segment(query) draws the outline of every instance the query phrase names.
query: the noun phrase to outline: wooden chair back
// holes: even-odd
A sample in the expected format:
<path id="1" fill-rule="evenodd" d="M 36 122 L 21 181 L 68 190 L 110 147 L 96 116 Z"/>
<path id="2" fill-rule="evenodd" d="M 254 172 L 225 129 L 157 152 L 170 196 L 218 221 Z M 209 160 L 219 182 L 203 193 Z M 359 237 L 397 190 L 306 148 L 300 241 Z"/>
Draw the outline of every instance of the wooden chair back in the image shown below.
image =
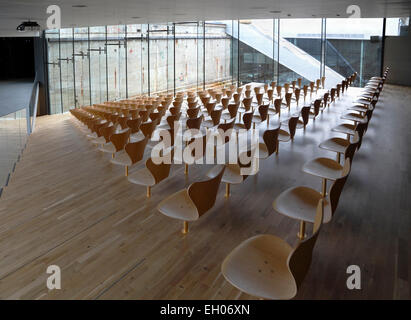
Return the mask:
<path id="1" fill-rule="evenodd" d="M 110 138 L 110 140 L 115 147 L 117 152 L 121 150 L 123 150 L 129 139 L 130 134 L 130 130 L 128 129 L 123 132 L 113 134 Z"/>
<path id="2" fill-rule="evenodd" d="M 147 135 L 144 139 L 137 142 L 129 143 L 125 146 L 125 150 L 130 158 L 133 165 L 134 164 L 138 162 L 143 159 L 144 153 L 149 138 Z"/>
<path id="3" fill-rule="evenodd" d="M 188 193 L 191 199 L 194 203 L 197 209 L 199 216 L 200 217 L 214 206 L 216 199 L 220 183 L 225 170 L 225 166 L 223 164 L 221 169 L 215 176 L 210 179 L 204 181 L 196 182 L 190 185 L 188 189 Z"/>
<path id="4" fill-rule="evenodd" d="M 313 230 L 313 234 L 305 239 L 299 242 L 296 247 L 291 253 L 288 258 L 288 266 L 296 282 L 297 288 L 299 288 L 309 270 L 311 264 L 313 251 L 316 242 L 322 225 L 324 208 L 323 199 L 320 199 L 317 208 Z"/>

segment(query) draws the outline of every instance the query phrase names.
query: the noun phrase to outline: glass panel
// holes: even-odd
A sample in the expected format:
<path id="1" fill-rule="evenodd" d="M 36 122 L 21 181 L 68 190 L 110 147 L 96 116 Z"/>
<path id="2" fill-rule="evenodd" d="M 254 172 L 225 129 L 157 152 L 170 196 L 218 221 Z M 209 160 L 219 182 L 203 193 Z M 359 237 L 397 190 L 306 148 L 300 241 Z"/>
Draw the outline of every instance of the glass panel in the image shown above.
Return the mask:
<path id="1" fill-rule="evenodd" d="M 279 83 L 282 84 L 286 82 L 290 82 L 298 78 L 302 78 L 302 85 L 307 84 L 311 81 L 315 81 L 321 77 L 321 35 L 322 23 L 321 19 L 280 19 L 279 56 Z"/>
<path id="2" fill-rule="evenodd" d="M 107 87 L 106 58 L 106 48 L 105 44 L 106 40 L 106 27 L 90 27 L 90 47 L 89 51 L 90 61 L 90 70 L 91 78 L 90 76 L 91 96 L 91 104 L 99 103 L 103 102 L 107 100 Z"/>
<path id="3" fill-rule="evenodd" d="M 89 78 L 90 74 L 89 69 L 90 68 L 88 51 L 89 47 L 88 34 L 88 28 L 74 28 L 74 55 L 75 77 L 75 90 L 76 106 L 86 106 L 91 104 L 90 93 L 90 85 Z"/>
<path id="4" fill-rule="evenodd" d="M 202 81 L 199 77 L 198 50 L 202 48 L 199 44 L 199 28 L 198 23 L 194 22 L 192 23 L 188 22 L 184 23 L 175 24 L 175 55 L 176 91 L 191 89 L 196 89 L 202 87 Z M 199 68 L 203 68 L 201 64 Z"/>
<path id="5" fill-rule="evenodd" d="M 107 26 L 107 53 L 108 93 L 108 100 L 114 100 L 126 98 L 127 94 L 126 77 L 126 61 L 125 38 L 125 28 L 124 24 L 119 26 Z"/>
<path id="6" fill-rule="evenodd" d="M 232 39 L 231 34 L 232 23 L 231 19 L 226 21 L 209 21 L 205 23 L 205 82 L 206 86 L 217 84 L 232 84 Z"/>
<path id="7" fill-rule="evenodd" d="M 172 93 L 174 89 L 174 83 L 173 78 L 174 72 L 173 68 L 174 60 L 174 49 L 173 44 L 174 40 L 173 31 L 173 26 L 169 24 L 159 24 L 151 25 L 150 23 L 149 28 L 150 71 L 150 94 L 154 94 L 162 92 L 168 92 Z"/>
<path id="8" fill-rule="evenodd" d="M 382 35 L 383 19 L 327 19 L 326 24 L 326 66 L 330 68 L 325 71 L 326 77 L 335 71 L 343 77 L 350 76 L 354 71 L 358 73 L 355 85 L 359 86 L 363 86 L 370 77 L 380 74 L 381 62 Z"/>
<path id="9" fill-rule="evenodd" d="M 127 25 L 127 61 L 128 93 L 129 97 L 131 97 L 142 94 L 143 90 L 142 86 L 142 71 L 144 63 L 143 59 L 147 60 L 147 56 L 143 58 L 142 33 L 142 25 Z"/>
<path id="10" fill-rule="evenodd" d="M 23 109 L 7 115 L 5 115 L 0 117 L 0 188 L 6 185 L 9 175 L 13 170 L 14 166 L 24 147 L 27 137 L 27 118 L 28 114 L 25 109 Z"/>
<path id="11" fill-rule="evenodd" d="M 48 56 L 48 85 L 49 91 L 50 113 L 51 114 L 61 113 L 62 109 L 61 99 L 60 74 L 60 54 L 59 31 L 57 30 L 50 30 L 46 32 L 46 37 Z"/>
<path id="12" fill-rule="evenodd" d="M 239 27 L 239 34 L 240 44 L 239 49 L 240 63 L 240 84 L 245 84 L 251 82 L 269 83 L 274 80 L 274 27 L 272 19 L 260 19 L 256 20 L 241 20 Z"/>
<path id="13" fill-rule="evenodd" d="M 61 73 L 62 101 L 63 105 L 63 113 L 75 107 L 74 81 L 73 50 L 73 29 L 71 28 L 69 29 L 60 29 L 60 51 L 61 59 L 60 57 Z"/>

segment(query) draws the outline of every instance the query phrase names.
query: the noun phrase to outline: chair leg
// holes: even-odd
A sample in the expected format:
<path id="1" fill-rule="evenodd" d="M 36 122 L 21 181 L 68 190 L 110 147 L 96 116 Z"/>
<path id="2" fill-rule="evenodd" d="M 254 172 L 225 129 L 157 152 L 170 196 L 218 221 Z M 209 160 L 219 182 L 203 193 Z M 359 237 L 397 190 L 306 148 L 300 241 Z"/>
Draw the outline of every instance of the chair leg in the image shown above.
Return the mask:
<path id="1" fill-rule="evenodd" d="M 304 240 L 305 236 L 305 223 L 304 221 L 300 221 L 300 225 L 299 234 L 298 232 L 297 236 L 300 240 Z"/>
<path id="2" fill-rule="evenodd" d="M 277 139 L 276 153 L 278 156 L 279 152 L 279 142 Z"/>
<path id="3" fill-rule="evenodd" d="M 336 160 L 340 165 L 340 152 L 337 152 Z"/>
<path id="4" fill-rule="evenodd" d="M 185 164 L 185 168 L 184 173 L 186 175 L 188 175 L 188 164 Z"/>
<path id="5" fill-rule="evenodd" d="M 325 197 L 326 195 L 327 185 L 327 181 L 324 177 L 322 180 L 322 196 Z"/>
<path id="6" fill-rule="evenodd" d="M 115 156 L 113 152 L 112 154 L 112 158 L 113 160 Z"/>
<path id="7" fill-rule="evenodd" d="M 128 166 L 125 166 L 125 175 L 127 178 L 128 174 Z"/>
<path id="8" fill-rule="evenodd" d="M 230 194 L 230 184 L 228 183 L 226 183 L 226 190 L 225 197 L 228 198 L 229 198 Z"/>
<path id="9" fill-rule="evenodd" d="M 184 221 L 183 224 L 183 228 L 182 232 L 183 234 L 187 234 L 189 230 L 188 226 L 188 222 L 186 221 Z"/>
<path id="10" fill-rule="evenodd" d="M 149 186 L 147 186 L 147 190 L 146 194 L 147 198 L 150 198 L 151 196 L 151 187 Z"/>

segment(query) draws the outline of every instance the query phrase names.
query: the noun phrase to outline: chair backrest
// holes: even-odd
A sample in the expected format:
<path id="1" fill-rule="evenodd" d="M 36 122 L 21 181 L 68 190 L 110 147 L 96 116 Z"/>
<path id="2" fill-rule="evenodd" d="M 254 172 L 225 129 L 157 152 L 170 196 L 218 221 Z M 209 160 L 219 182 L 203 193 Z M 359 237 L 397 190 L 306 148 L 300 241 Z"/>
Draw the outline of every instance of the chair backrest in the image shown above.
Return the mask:
<path id="1" fill-rule="evenodd" d="M 222 104 L 224 109 L 226 109 L 228 106 L 230 99 L 228 98 L 222 98 L 221 101 Z"/>
<path id="2" fill-rule="evenodd" d="M 277 85 L 276 89 L 278 97 L 279 96 L 281 96 L 282 86 L 278 85 Z"/>
<path id="3" fill-rule="evenodd" d="M 222 164 L 222 169 L 212 178 L 204 181 L 196 182 L 190 185 L 188 189 L 188 193 L 191 199 L 194 203 L 197 209 L 199 216 L 200 217 L 214 206 L 216 199 L 219 186 L 226 167 Z"/>
<path id="4" fill-rule="evenodd" d="M 258 110 L 262 121 L 265 121 L 267 119 L 269 104 L 265 104 L 267 105 L 263 105 L 259 106 Z"/>
<path id="5" fill-rule="evenodd" d="M 111 125 L 111 126 L 101 128 L 100 131 L 101 134 L 105 139 L 107 143 L 110 142 L 110 136 L 114 134 L 116 129 L 115 130 L 115 125 Z"/>
<path id="6" fill-rule="evenodd" d="M 337 208 L 338 204 L 342 191 L 347 179 L 351 169 L 351 161 L 347 158 L 346 158 L 343 169 L 341 177 L 335 180 L 330 189 L 329 194 L 330 203 L 331 209 L 331 216 L 325 216 L 324 218 L 324 222 L 326 223 L 330 221 L 335 212 Z"/>
<path id="7" fill-rule="evenodd" d="M 193 118 L 187 119 L 186 124 L 187 128 L 190 129 L 200 129 L 200 128 L 203 118 L 204 117 L 200 116 L 196 118 Z"/>
<path id="8" fill-rule="evenodd" d="M 274 107 L 276 111 L 276 113 L 280 113 L 281 111 L 282 98 L 278 98 L 274 100 Z"/>
<path id="9" fill-rule="evenodd" d="M 309 117 L 310 109 L 311 108 L 309 105 L 307 106 L 302 107 L 301 111 L 301 115 L 303 122 L 304 127 L 306 126 L 309 121 Z"/>
<path id="10" fill-rule="evenodd" d="M 231 119 L 232 118 L 235 118 L 237 114 L 239 106 L 239 103 L 234 103 L 236 104 L 229 104 L 228 106 L 228 110 L 230 114 Z"/>
<path id="11" fill-rule="evenodd" d="M 301 89 L 302 79 L 302 78 L 298 78 L 297 81 L 299 89 L 300 87 Z"/>
<path id="12" fill-rule="evenodd" d="M 153 176 L 155 180 L 155 184 L 157 184 L 168 177 L 170 172 L 171 164 L 162 163 L 160 164 L 156 164 L 153 162 L 151 156 L 146 162 L 146 168 L 150 171 Z"/>
<path id="13" fill-rule="evenodd" d="M 190 118 L 197 118 L 200 111 L 200 107 L 195 107 L 197 108 L 190 108 L 186 110 L 187 112 L 187 116 Z"/>
<path id="14" fill-rule="evenodd" d="M 151 136 L 155 129 L 159 121 L 159 119 L 154 120 L 156 121 L 152 121 L 141 124 L 140 129 L 144 135 L 144 136 L 148 137 L 152 137 Z"/>
<path id="15" fill-rule="evenodd" d="M 150 113 L 149 118 L 153 121 L 157 120 L 157 119 L 161 120 L 162 114 L 161 112 L 152 112 L 154 113 Z"/>
<path id="16" fill-rule="evenodd" d="M 304 97 L 307 95 L 308 91 L 308 86 L 306 85 L 303 86 L 303 91 Z"/>
<path id="17" fill-rule="evenodd" d="M 365 131 L 368 125 L 368 121 L 367 123 L 359 123 L 356 127 L 356 131 L 358 134 L 358 149 L 360 149 L 362 143 L 362 139 Z"/>
<path id="18" fill-rule="evenodd" d="M 91 130 L 97 134 L 97 137 L 101 137 L 102 135 L 102 133 L 100 129 L 103 128 L 107 127 L 109 124 L 109 122 L 107 121 L 103 123 L 99 122 L 101 123 L 95 123 L 93 127 L 93 130 Z"/>
<path id="19" fill-rule="evenodd" d="M 127 143 L 130 135 L 130 130 L 128 129 L 123 132 L 113 134 L 110 138 L 110 140 L 115 147 L 117 152 L 124 149 L 124 148 Z"/>
<path id="20" fill-rule="evenodd" d="M 268 100 L 270 100 L 271 101 L 273 97 L 273 93 L 274 93 L 273 89 L 269 89 L 267 90 L 267 94 Z"/>
<path id="21" fill-rule="evenodd" d="M 122 116 L 123 117 L 119 117 L 117 120 L 117 121 L 120 125 L 122 129 L 126 129 L 128 127 L 127 125 L 128 117 Z"/>
<path id="22" fill-rule="evenodd" d="M 209 115 L 211 115 L 211 114 L 214 109 L 216 105 L 216 102 L 207 102 L 205 106 Z"/>
<path id="23" fill-rule="evenodd" d="M 300 88 L 296 88 L 294 91 L 295 96 L 297 103 L 300 97 L 300 93 L 301 89 Z"/>
<path id="24" fill-rule="evenodd" d="M 251 96 L 251 90 L 245 90 L 245 92 L 244 93 L 246 98 L 250 98 Z"/>
<path id="25" fill-rule="evenodd" d="M 289 83 L 284 83 L 285 94 L 286 93 L 288 93 L 290 85 Z"/>
<path id="26" fill-rule="evenodd" d="M 276 88 L 277 84 L 277 82 L 273 81 L 274 82 L 270 82 L 272 83 L 270 84 L 272 89 Z"/>
<path id="27" fill-rule="evenodd" d="M 192 101 L 194 102 L 188 102 L 188 107 L 189 109 L 193 109 L 197 107 L 198 103 L 197 101 Z"/>
<path id="28" fill-rule="evenodd" d="M 322 101 L 322 99 L 316 99 L 314 102 L 314 116 L 317 116 L 319 113 Z"/>
<path id="29" fill-rule="evenodd" d="M 174 122 L 179 120 L 180 116 L 181 116 L 181 112 L 180 112 L 177 114 L 168 116 L 166 119 L 166 120 L 168 124 L 171 129 L 174 129 Z"/>
<path id="30" fill-rule="evenodd" d="M 139 112 L 139 116 L 142 118 L 142 122 L 146 122 L 148 120 L 150 112 L 149 110 L 142 110 Z"/>
<path id="31" fill-rule="evenodd" d="M 288 124 L 290 136 L 291 139 L 293 139 L 295 135 L 296 131 L 296 127 L 298 122 L 299 116 L 293 116 L 289 119 Z"/>
<path id="32" fill-rule="evenodd" d="M 247 112 L 251 107 L 252 102 L 252 98 L 250 97 L 248 98 L 244 98 L 242 101 L 243 104 L 245 109 L 246 109 Z"/>
<path id="33" fill-rule="evenodd" d="M 323 199 L 320 199 L 317 207 L 314 225 L 313 230 L 313 234 L 305 239 L 299 242 L 293 251 L 289 255 L 287 263 L 290 270 L 296 282 L 297 289 L 299 288 L 309 270 L 311 264 L 313 251 L 316 242 L 322 225 L 324 208 Z"/>
<path id="34" fill-rule="evenodd" d="M 256 96 L 260 93 L 260 87 L 254 87 L 254 91 Z"/>
<path id="35" fill-rule="evenodd" d="M 278 143 L 277 145 L 279 131 L 280 129 L 278 128 L 276 129 L 269 129 L 264 131 L 263 136 L 263 140 L 267 148 L 268 153 L 268 157 L 269 156 L 275 152 L 277 148 Z"/>
<path id="36" fill-rule="evenodd" d="M 128 120 L 127 122 L 127 126 L 130 128 L 131 132 L 131 133 L 135 133 L 139 131 L 140 130 L 140 126 L 142 121 L 142 118 L 138 117 L 139 118 Z"/>
<path id="37" fill-rule="evenodd" d="M 291 93 L 287 93 L 285 94 L 285 98 L 287 106 L 288 107 L 290 107 L 291 103 L 292 93 L 290 92 Z"/>
<path id="38" fill-rule="evenodd" d="M 147 144 L 149 138 L 147 135 L 144 139 L 137 142 L 129 143 L 125 146 L 125 150 L 130 158 L 133 164 L 143 159 L 145 148 Z"/>
<path id="39" fill-rule="evenodd" d="M 244 113 L 242 118 L 244 125 L 247 131 L 248 130 L 252 127 L 253 112 L 248 112 Z"/>
<path id="40" fill-rule="evenodd" d="M 256 93 L 257 104 L 260 105 L 262 104 L 263 98 L 264 93 L 258 93 L 257 95 Z"/>
<path id="41" fill-rule="evenodd" d="M 222 113 L 222 109 L 217 109 L 212 111 L 210 116 L 214 126 L 218 125 L 220 122 L 221 117 Z"/>

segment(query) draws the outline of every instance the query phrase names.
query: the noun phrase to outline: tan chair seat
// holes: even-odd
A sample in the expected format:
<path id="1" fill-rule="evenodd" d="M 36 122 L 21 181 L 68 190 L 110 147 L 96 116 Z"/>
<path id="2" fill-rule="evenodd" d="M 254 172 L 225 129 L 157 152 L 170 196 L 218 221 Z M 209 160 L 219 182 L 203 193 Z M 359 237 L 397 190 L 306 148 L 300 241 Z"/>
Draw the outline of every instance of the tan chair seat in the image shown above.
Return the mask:
<path id="1" fill-rule="evenodd" d="M 350 142 L 342 138 L 340 138 L 334 137 L 336 138 L 332 138 L 325 141 L 320 144 L 319 147 L 323 149 L 340 153 L 344 154 L 347 147 L 348 147 L 349 143 Z"/>
<path id="2" fill-rule="evenodd" d="M 308 187 L 299 186 L 301 187 L 293 187 L 286 190 L 277 197 L 273 204 L 273 208 L 279 213 L 294 219 L 312 223 L 314 223 L 318 202 L 322 197 L 321 193 Z M 331 218 L 331 210 L 328 201 L 324 201 L 324 223 Z"/>
<path id="3" fill-rule="evenodd" d="M 227 164 L 221 182 L 232 184 L 239 184 L 243 182 L 244 178 L 240 173 L 240 168 L 238 164 Z M 207 174 L 208 178 L 212 178 L 214 177 L 219 173 L 220 169 L 218 166 L 216 166 L 210 170 Z"/>
<path id="4" fill-rule="evenodd" d="M 332 159 L 326 158 L 317 158 L 310 161 L 306 162 L 303 166 L 302 170 L 307 173 L 316 176 L 330 180 L 335 180 L 341 177 L 343 171 L 343 167 L 339 163 Z"/>
<path id="5" fill-rule="evenodd" d="M 333 128 L 332 131 L 337 132 L 343 133 L 351 135 L 354 135 L 356 131 L 355 132 L 355 127 L 357 127 L 353 124 L 343 123 Z"/>
<path id="6" fill-rule="evenodd" d="M 105 144 L 98 149 L 99 150 L 103 152 L 110 153 L 116 153 L 116 149 L 114 145 L 110 142 L 106 144 Z"/>
<path id="7" fill-rule="evenodd" d="M 128 176 L 129 183 L 130 182 L 138 185 L 149 186 L 154 186 L 155 184 L 155 179 L 149 170 L 145 167 L 140 170 L 139 170 Z"/>
<path id="8" fill-rule="evenodd" d="M 111 159 L 110 162 L 117 165 L 127 166 L 131 166 L 132 165 L 132 161 L 128 154 L 124 150 L 122 151 L 117 153 L 115 157 L 116 158 Z"/>
<path id="9" fill-rule="evenodd" d="M 352 121 L 356 122 L 365 123 L 367 122 L 367 118 L 363 118 L 363 117 L 359 115 L 350 114 L 346 114 L 342 116 L 341 115 L 341 119 L 349 120 Z"/>
<path id="10" fill-rule="evenodd" d="M 186 221 L 193 221 L 198 220 L 199 216 L 197 209 L 194 203 L 189 196 L 187 191 L 188 190 L 184 189 L 176 193 L 163 200 L 156 208 L 163 214 L 169 217 Z"/>
<path id="11" fill-rule="evenodd" d="M 130 135 L 130 142 L 132 143 L 140 141 L 144 139 L 145 138 L 144 134 L 140 131 L 136 133 Z"/>
<path id="12" fill-rule="evenodd" d="M 366 99 L 358 99 L 353 102 L 355 103 L 366 105 L 368 105 L 372 102 L 370 100 Z"/>
<path id="13" fill-rule="evenodd" d="M 279 132 L 278 136 L 278 140 L 282 142 L 286 142 L 290 140 L 291 139 L 290 135 L 287 131 L 280 129 Z"/>
<path id="14" fill-rule="evenodd" d="M 222 274 L 233 286 L 246 293 L 254 296 L 266 299 L 291 299 L 297 294 L 297 287 L 293 276 L 288 266 L 288 258 L 293 249 L 287 242 L 273 235 L 258 235 L 243 242 L 232 251 L 224 260 L 222 266 Z"/>
<path id="15" fill-rule="evenodd" d="M 258 159 L 264 159 L 268 158 L 269 154 L 267 147 L 265 143 L 259 143 Z"/>
<path id="16" fill-rule="evenodd" d="M 94 132 L 87 134 L 87 139 L 93 140 L 97 138 L 98 138 L 96 133 Z"/>
<path id="17" fill-rule="evenodd" d="M 98 145 L 102 145 L 106 143 L 106 140 L 104 136 L 100 136 L 102 137 L 97 137 L 92 140 L 91 139 L 91 143 Z"/>

